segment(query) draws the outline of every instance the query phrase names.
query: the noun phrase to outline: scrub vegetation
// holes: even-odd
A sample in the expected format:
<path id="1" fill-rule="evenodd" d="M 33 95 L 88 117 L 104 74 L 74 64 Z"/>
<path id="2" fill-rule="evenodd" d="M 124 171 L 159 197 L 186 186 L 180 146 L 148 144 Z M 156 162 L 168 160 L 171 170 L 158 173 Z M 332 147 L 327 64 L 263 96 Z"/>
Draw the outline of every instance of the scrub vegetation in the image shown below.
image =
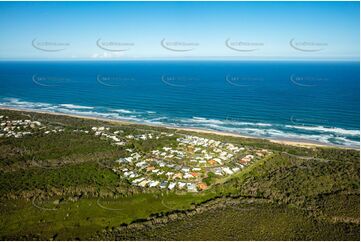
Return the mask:
<path id="1" fill-rule="evenodd" d="M 0 116 L 9 120 L 32 120 L 42 124 L 19 129 L 31 133 L 15 138 L 18 133 L 0 137 L 0 240 L 58 240 L 81 239 L 162 240 L 359 240 L 359 207 L 360 197 L 359 150 L 330 147 L 299 147 L 274 143 L 267 140 L 233 137 L 132 124 L 122 124 L 114 122 L 21 111 L 0 110 Z M 255 149 L 266 149 L 270 154 L 247 164 L 244 168 L 230 176 L 220 177 L 209 171 L 203 181 L 208 187 L 197 192 L 135 186 L 120 173 L 113 169 L 113 162 L 128 155 L 127 149 L 137 150 L 143 154 L 166 146 L 175 147 L 177 138 L 181 135 L 191 135 L 233 144 L 239 147 L 251 147 Z M 99 137 L 88 131 L 93 127 L 103 127 L 111 132 L 119 130 L 122 137 L 147 133 L 172 133 L 173 136 L 163 136 L 156 140 L 132 140 L 118 146 L 111 140 Z"/>

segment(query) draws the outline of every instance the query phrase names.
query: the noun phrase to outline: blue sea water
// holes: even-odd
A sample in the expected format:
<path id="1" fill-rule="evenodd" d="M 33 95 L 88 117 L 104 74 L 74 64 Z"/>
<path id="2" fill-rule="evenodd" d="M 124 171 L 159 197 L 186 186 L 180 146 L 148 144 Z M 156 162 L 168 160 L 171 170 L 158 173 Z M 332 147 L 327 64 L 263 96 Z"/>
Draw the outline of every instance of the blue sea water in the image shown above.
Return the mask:
<path id="1" fill-rule="evenodd" d="M 229 132 L 258 137 L 304 140 L 353 147 L 359 146 L 360 132 L 360 78 L 359 62 L 336 62 L 276 61 L 272 62 L 252 61 L 130 61 L 71 61 L 67 62 L 53 61 L 46 62 L 36 61 L 19 62 L 15 61 L 8 62 L 2 61 L 0 65 L 0 106 L 34 110 L 48 111 L 126 120 L 145 123 L 199 128 Z"/>

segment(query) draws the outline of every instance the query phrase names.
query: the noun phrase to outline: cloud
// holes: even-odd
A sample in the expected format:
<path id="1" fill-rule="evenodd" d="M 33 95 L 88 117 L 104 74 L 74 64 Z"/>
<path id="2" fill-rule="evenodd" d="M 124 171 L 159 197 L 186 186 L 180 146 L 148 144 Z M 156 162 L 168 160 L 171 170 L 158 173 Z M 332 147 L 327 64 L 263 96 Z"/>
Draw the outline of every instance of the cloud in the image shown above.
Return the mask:
<path id="1" fill-rule="evenodd" d="M 104 52 L 100 53 L 93 53 L 91 56 L 91 58 L 96 59 L 110 59 L 122 57 L 124 56 L 124 53 L 118 52 Z"/>

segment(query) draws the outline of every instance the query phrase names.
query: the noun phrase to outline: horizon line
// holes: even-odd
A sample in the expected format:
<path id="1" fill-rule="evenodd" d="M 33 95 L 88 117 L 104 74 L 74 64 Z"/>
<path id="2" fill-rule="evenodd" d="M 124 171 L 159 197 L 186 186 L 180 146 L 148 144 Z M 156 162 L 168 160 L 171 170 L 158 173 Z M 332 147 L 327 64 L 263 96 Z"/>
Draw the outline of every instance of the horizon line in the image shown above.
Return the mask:
<path id="1" fill-rule="evenodd" d="M 46 59 L 15 59 L 17 58 L 11 59 L 1 59 L 0 57 L 0 62 L 10 62 L 15 61 L 19 62 L 42 61 L 56 62 L 57 61 L 67 61 L 71 62 L 84 61 L 94 62 L 99 61 L 116 61 L 120 62 L 127 61 L 135 61 L 133 62 L 142 61 L 231 61 L 248 61 L 252 62 L 263 61 L 299 61 L 320 62 L 320 61 L 327 62 L 325 61 L 334 62 L 360 62 L 360 58 L 314 58 L 310 59 L 302 58 L 258 58 L 254 59 L 236 58 L 129 58 L 125 59 L 99 58 L 83 58 L 85 59 L 80 58 L 50 59 L 52 58 Z"/>

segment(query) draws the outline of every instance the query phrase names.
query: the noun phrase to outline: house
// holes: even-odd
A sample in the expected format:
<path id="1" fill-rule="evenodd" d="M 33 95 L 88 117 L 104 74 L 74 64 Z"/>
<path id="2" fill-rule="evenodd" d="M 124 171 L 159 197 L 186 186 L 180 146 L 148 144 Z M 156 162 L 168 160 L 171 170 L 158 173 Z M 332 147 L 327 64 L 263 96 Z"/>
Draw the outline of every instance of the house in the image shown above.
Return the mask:
<path id="1" fill-rule="evenodd" d="M 203 158 L 208 159 L 212 159 L 213 157 L 211 155 L 207 154 L 203 156 L 205 157 Z"/>
<path id="2" fill-rule="evenodd" d="M 160 189 L 161 188 L 163 189 L 167 187 L 168 182 L 167 181 L 163 181 L 160 185 Z"/>
<path id="3" fill-rule="evenodd" d="M 215 165 L 217 162 L 215 160 L 211 159 L 212 160 L 208 160 L 208 164 L 211 165 Z"/>
<path id="4" fill-rule="evenodd" d="M 147 165 L 147 162 L 144 161 L 136 163 L 136 167 L 143 167 Z"/>
<path id="5" fill-rule="evenodd" d="M 150 152 L 154 155 L 159 155 L 160 151 L 158 150 L 154 150 Z"/>
<path id="6" fill-rule="evenodd" d="M 138 178 L 132 181 L 133 186 L 134 185 L 143 181 L 144 180 L 146 179 L 143 177 L 139 178 Z"/>
<path id="7" fill-rule="evenodd" d="M 178 188 L 181 189 L 185 187 L 186 183 L 182 182 L 178 182 Z"/>
<path id="8" fill-rule="evenodd" d="M 250 162 L 254 157 L 253 155 L 246 155 L 246 156 L 242 158 L 239 162 L 242 164 L 246 164 Z"/>
<path id="9" fill-rule="evenodd" d="M 137 160 L 142 157 L 141 156 L 141 155 L 137 153 L 135 153 L 131 155 L 133 157 Z"/>
<path id="10" fill-rule="evenodd" d="M 256 155 L 260 157 L 263 157 L 264 155 L 264 154 L 260 152 L 256 152 Z"/>
<path id="11" fill-rule="evenodd" d="M 215 174 L 218 175 L 222 176 L 223 175 L 222 170 L 221 168 L 215 168 L 214 171 Z"/>
<path id="12" fill-rule="evenodd" d="M 124 171 L 124 176 L 126 177 L 130 176 L 128 177 L 133 178 L 135 177 L 135 173 L 132 171 L 126 171 L 125 173 Z"/>
<path id="13" fill-rule="evenodd" d="M 221 159 L 217 158 L 214 158 L 214 159 L 218 164 L 223 165 L 223 161 L 222 163 Z"/>
<path id="14" fill-rule="evenodd" d="M 250 162 L 251 160 L 248 158 L 245 157 L 241 159 L 240 158 L 239 163 L 244 164 L 246 164 Z"/>
<path id="15" fill-rule="evenodd" d="M 191 175 L 194 177 L 198 177 L 199 174 L 196 172 L 191 172 Z"/>
<path id="16" fill-rule="evenodd" d="M 208 186 L 204 183 L 202 181 L 201 183 L 197 183 L 199 184 L 197 185 L 200 190 L 204 190 L 207 189 Z"/>
<path id="17" fill-rule="evenodd" d="M 177 183 L 175 182 L 171 182 L 168 187 L 169 190 L 171 190 L 175 187 Z"/>
<path id="18" fill-rule="evenodd" d="M 152 181 L 149 183 L 149 187 L 156 187 L 159 183 L 159 181 Z"/>
<path id="19" fill-rule="evenodd" d="M 119 142 L 121 140 L 115 136 L 110 136 L 108 137 L 116 142 Z"/>
<path id="20" fill-rule="evenodd" d="M 234 173 L 229 167 L 222 167 L 222 169 L 226 174 L 231 175 Z"/>
<path id="21" fill-rule="evenodd" d="M 139 176 L 137 173 L 132 172 L 129 176 L 129 178 L 135 178 Z"/>
<path id="22" fill-rule="evenodd" d="M 193 178 L 193 176 L 191 174 L 187 173 L 185 173 L 183 177 L 185 179 Z"/>
<path id="23" fill-rule="evenodd" d="M 192 183 L 188 183 L 186 184 L 188 192 L 197 192 L 198 191 L 196 185 Z"/>
<path id="24" fill-rule="evenodd" d="M 216 148 L 215 147 L 214 152 L 219 153 L 223 152 L 222 151 L 221 149 Z"/>
<path id="25" fill-rule="evenodd" d="M 125 158 L 121 158 L 115 161 L 117 163 L 123 163 L 127 162 L 123 159 Z"/>
<path id="26" fill-rule="evenodd" d="M 173 175 L 175 173 L 173 172 L 167 172 L 165 175 L 169 177 Z"/>
<path id="27" fill-rule="evenodd" d="M 128 157 L 124 158 L 125 161 L 129 163 L 130 163 L 134 160 L 133 159 L 132 157 Z"/>
<path id="28" fill-rule="evenodd" d="M 241 168 L 236 167 L 231 169 L 233 170 L 232 171 L 235 173 L 241 170 L 239 169 Z"/>
<path id="29" fill-rule="evenodd" d="M 173 180 L 176 179 L 182 179 L 183 177 L 182 173 L 178 173 L 174 174 L 172 178 Z"/>
<path id="30" fill-rule="evenodd" d="M 226 161 L 227 159 L 228 158 L 222 155 L 220 157 L 221 160 Z"/>
<path id="31" fill-rule="evenodd" d="M 181 169 L 183 172 L 189 172 L 190 170 L 190 168 L 186 167 L 185 167 Z"/>
<path id="32" fill-rule="evenodd" d="M 145 180 L 141 182 L 138 184 L 138 186 L 143 187 L 144 187 L 151 181 L 147 180 Z"/>
<path id="33" fill-rule="evenodd" d="M 149 166 L 146 168 L 147 172 L 152 171 L 156 168 L 153 166 Z"/>

